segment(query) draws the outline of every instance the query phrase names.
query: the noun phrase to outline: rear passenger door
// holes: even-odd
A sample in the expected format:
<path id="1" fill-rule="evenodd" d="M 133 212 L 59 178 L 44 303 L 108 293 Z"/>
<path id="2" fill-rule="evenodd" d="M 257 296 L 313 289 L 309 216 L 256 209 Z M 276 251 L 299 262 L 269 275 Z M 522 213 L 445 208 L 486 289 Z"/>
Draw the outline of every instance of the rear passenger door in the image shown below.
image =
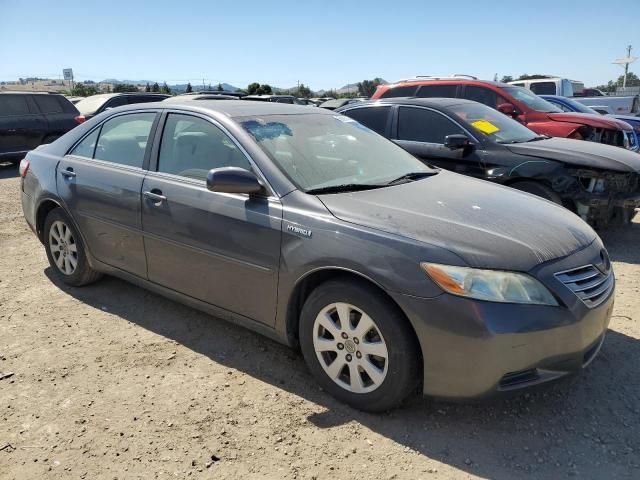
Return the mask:
<path id="1" fill-rule="evenodd" d="M 475 149 L 462 149 L 452 150 L 444 146 L 446 136 L 456 134 L 466 134 L 472 142 L 476 140 L 458 124 L 441 112 L 424 107 L 410 106 L 400 106 L 397 110 L 397 119 L 394 126 L 395 134 L 394 142 L 426 163 L 450 170 L 469 175 L 480 176 L 484 174 L 479 157 Z"/>
<path id="2" fill-rule="evenodd" d="M 4 94 L 0 95 L 0 155 L 22 153 L 33 149 L 40 144 L 46 132 L 46 121 L 29 98 L 36 95 L 22 94 Z"/>
<path id="3" fill-rule="evenodd" d="M 57 169 L 57 189 L 60 197 L 79 226 L 88 249 L 96 259 L 115 268 L 146 278 L 146 261 L 142 236 L 141 211 L 141 190 L 148 163 L 151 142 L 157 121 L 158 111 L 146 111 L 128 112 L 112 116 L 85 136 L 60 162 Z"/>
<path id="4" fill-rule="evenodd" d="M 278 197 L 212 192 L 206 188 L 206 177 L 209 169 L 225 167 L 239 167 L 259 173 L 245 153 L 228 133 L 217 123 L 205 116 L 175 112 L 166 114 L 161 141 L 157 142 L 157 171 L 150 171 L 143 184 L 142 214 L 149 280 L 153 282 L 197 299 L 269 325 L 274 324 L 277 292 L 277 277 L 280 254 L 282 210 Z"/>

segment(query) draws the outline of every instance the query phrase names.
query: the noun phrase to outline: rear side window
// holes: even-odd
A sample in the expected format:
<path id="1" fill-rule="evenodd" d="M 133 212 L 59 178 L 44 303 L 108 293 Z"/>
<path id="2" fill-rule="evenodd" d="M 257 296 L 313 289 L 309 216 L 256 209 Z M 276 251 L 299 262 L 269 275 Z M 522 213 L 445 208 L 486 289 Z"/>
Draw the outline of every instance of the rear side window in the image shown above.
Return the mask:
<path id="1" fill-rule="evenodd" d="M 530 86 L 531 91 L 535 93 L 540 95 L 544 95 L 548 94 L 552 95 L 556 94 L 556 86 L 554 82 L 541 82 L 537 83 L 532 83 Z"/>
<path id="2" fill-rule="evenodd" d="M 212 169 L 226 167 L 236 167 L 251 170 L 251 164 L 244 154 L 226 134 L 215 125 L 201 118 L 182 114 L 169 114 L 163 133 L 160 149 L 158 171 L 205 181 L 208 171 Z"/>
<path id="3" fill-rule="evenodd" d="M 382 96 L 382 98 L 403 97 L 415 96 L 418 87 L 413 85 L 408 86 L 401 86 L 392 88 L 386 91 Z"/>
<path id="4" fill-rule="evenodd" d="M 30 113 L 27 102 L 26 96 L 22 95 L 6 95 L 2 94 L 0 97 L 0 116 L 6 116 L 25 115 Z"/>
<path id="5" fill-rule="evenodd" d="M 426 85 L 419 88 L 417 95 L 418 97 L 431 98 L 436 98 L 440 97 L 445 98 L 456 98 L 457 85 Z"/>
<path id="6" fill-rule="evenodd" d="M 142 167 L 148 139 L 156 113 L 137 113 L 118 116 L 107 121 L 103 124 L 95 150 L 94 158 L 118 164 L 141 168 Z"/>
<path id="7" fill-rule="evenodd" d="M 37 106 L 41 113 L 46 114 L 62 113 L 63 109 L 61 104 L 56 96 L 50 95 L 34 95 L 33 98 Z"/>
<path id="8" fill-rule="evenodd" d="M 463 134 L 464 132 L 459 126 L 442 114 L 426 109 L 410 107 L 400 107 L 398 119 L 398 139 L 402 140 L 424 142 L 430 143 L 443 144 L 446 136 L 454 134 Z"/>
<path id="9" fill-rule="evenodd" d="M 390 110 L 391 110 L 389 106 L 382 107 L 356 108 L 343 113 L 381 135 L 385 135 L 386 128 Z"/>

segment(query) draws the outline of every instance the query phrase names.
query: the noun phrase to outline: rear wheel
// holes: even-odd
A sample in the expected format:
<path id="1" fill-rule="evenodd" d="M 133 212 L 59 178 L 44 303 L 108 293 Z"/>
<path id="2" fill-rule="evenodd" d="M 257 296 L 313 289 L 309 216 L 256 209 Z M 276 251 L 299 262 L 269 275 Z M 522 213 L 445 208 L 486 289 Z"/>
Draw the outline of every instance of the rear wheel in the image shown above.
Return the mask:
<path id="1" fill-rule="evenodd" d="M 62 281 L 73 286 L 81 286 L 98 280 L 102 275 L 89 266 L 81 237 L 64 211 L 60 208 L 55 208 L 49 212 L 45 220 L 44 233 L 45 250 L 50 264 Z"/>
<path id="2" fill-rule="evenodd" d="M 345 281 L 330 281 L 320 286 L 310 294 L 303 308 L 300 321 L 300 341 L 302 352 L 310 369 L 322 387 L 336 398 L 356 408 L 367 411 L 384 411 L 396 406 L 414 392 L 420 380 L 420 358 L 418 345 L 414 334 L 402 312 L 375 289 L 369 286 Z"/>
<path id="3" fill-rule="evenodd" d="M 550 201 L 559 205 L 563 205 L 562 199 L 559 194 L 554 191 L 549 187 L 541 183 L 533 181 L 522 181 L 510 185 L 512 188 L 532 194 L 540 197 Z"/>

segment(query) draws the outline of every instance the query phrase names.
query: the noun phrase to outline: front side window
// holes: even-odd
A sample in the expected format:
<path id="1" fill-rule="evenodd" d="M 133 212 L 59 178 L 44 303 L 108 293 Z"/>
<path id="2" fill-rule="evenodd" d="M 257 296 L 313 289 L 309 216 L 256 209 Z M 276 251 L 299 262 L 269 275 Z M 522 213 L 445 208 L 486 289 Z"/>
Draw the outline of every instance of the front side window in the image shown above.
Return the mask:
<path id="1" fill-rule="evenodd" d="M 497 143 L 518 143 L 537 140 L 547 137 L 538 135 L 520 123 L 494 109 L 478 103 L 463 103 L 450 106 L 449 109 L 461 122 L 466 123 L 473 132 L 481 135 Z"/>
<path id="2" fill-rule="evenodd" d="M 235 119 L 253 138 L 279 169 L 300 189 L 304 191 L 341 186 L 384 186 L 398 177 L 415 172 L 430 174 L 433 170 L 398 146 L 352 119 L 338 114 L 333 115 L 310 113 L 293 115 L 268 115 L 252 117 L 241 117 Z"/>
<path id="3" fill-rule="evenodd" d="M 475 101 L 491 107 L 496 108 L 500 104 L 506 102 L 497 95 L 494 91 L 487 88 L 469 85 L 465 87 L 463 98 Z"/>
<path id="4" fill-rule="evenodd" d="M 440 144 L 444 144 L 445 136 L 456 134 L 464 134 L 464 130 L 442 114 L 427 109 L 411 107 L 400 107 L 398 117 L 398 139 L 402 140 L 423 142 Z"/>
<path id="5" fill-rule="evenodd" d="M 100 128 L 96 128 L 93 132 L 86 137 L 79 143 L 76 146 L 69 154 L 89 158 L 93 158 L 94 153 L 96 144 L 100 130 Z"/>
<path id="6" fill-rule="evenodd" d="M 506 96 L 511 96 L 517 101 L 523 103 L 532 109 L 539 112 L 554 113 L 559 113 L 563 111 L 545 100 L 526 88 L 512 86 L 503 88 Z"/>
<path id="7" fill-rule="evenodd" d="M 135 113 L 133 114 L 121 115 L 107 121 L 103 124 L 93 158 L 119 164 L 142 168 L 147 143 L 156 113 Z"/>
<path id="8" fill-rule="evenodd" d="M 201 118 L 188 115 L 172 113 L 168 115 L 161 142 L 159 157 L 158 171 L 206 181 L 208 170 L 225 167 L 236 167 L 251 170 L 251 164 L 244 154 L 229 137 L 222 130 L 212 123 Z"/>
<path id="9" fill-rule="evenodd" d="M 343 113 L 351 118 L 352 118 L 376 132 L 382 135 L 385 135 L 386 128 L 389 115 L 391 108 L 388 106 L 379 106 L 377 107 L 355 108 Z"/>

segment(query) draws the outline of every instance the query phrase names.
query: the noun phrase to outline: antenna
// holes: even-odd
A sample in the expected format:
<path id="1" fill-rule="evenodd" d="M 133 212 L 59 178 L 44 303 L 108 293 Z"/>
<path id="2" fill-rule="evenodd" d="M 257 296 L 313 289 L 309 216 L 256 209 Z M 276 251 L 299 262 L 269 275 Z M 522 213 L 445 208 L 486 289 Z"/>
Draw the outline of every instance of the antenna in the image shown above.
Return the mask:
<path id="1" fill-rule="evenodd" d="M 630 64 L 637 60 L 637 57 L 631 56 L 632 45 L 627 45 L 627 56 L 622 58 L 617 59 L 611 63 L 615 64 L 624 65 L 624 70 L 623 83 L 622 87 L 625 88 L 626 84 L 627 77 L 629 64 Z"/>

